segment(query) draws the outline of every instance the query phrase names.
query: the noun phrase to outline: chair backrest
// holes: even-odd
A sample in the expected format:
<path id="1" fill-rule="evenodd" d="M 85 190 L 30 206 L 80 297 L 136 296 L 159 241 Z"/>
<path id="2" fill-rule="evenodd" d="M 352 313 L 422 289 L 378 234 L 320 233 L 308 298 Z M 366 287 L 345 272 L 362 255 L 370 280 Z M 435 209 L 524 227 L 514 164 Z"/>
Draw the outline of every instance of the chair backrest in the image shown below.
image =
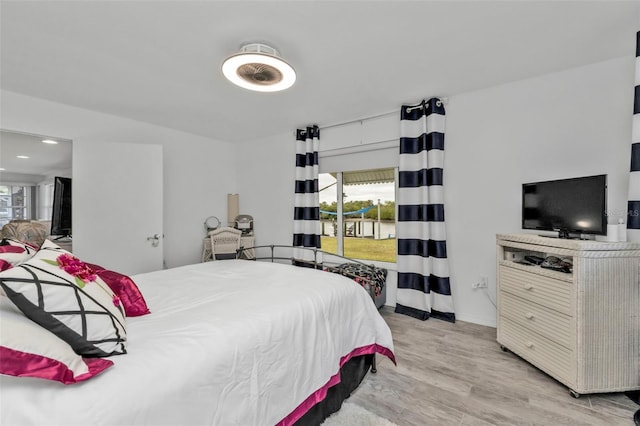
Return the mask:
<path id="1" fill-rule="evenodd" d="M 235 259 L 238 250 L 240 246 L 242 231 L 229 227 L 222 227 L 209 232 L 209 236 L 211 241 L 212 260 L 229 259 Z"/>
<path id="2" fill-rule="evenodd" d="M 31 243 L 39 247 L 49 236 L 50 226 L 48 229 L 47 224 L 28 220 L 14 220 L 9 223 L 4 225 L 0 231 L 0 238 L 9 238 L 24 242 Z"/>

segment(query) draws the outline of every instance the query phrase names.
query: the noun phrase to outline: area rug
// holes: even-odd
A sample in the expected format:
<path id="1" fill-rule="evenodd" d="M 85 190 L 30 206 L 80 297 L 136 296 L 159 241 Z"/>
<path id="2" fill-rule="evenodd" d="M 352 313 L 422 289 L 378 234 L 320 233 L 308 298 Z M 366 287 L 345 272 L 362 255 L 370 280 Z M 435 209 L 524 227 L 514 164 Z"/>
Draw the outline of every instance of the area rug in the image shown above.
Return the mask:
<path id="1" fill-rule="evenodd" d="M 322 424 L 322 426 L 397 426 L 396 424 L 365 409 L 355 404 L 349 403 L 344 403 L 341 409 L 327 418 Z"/>

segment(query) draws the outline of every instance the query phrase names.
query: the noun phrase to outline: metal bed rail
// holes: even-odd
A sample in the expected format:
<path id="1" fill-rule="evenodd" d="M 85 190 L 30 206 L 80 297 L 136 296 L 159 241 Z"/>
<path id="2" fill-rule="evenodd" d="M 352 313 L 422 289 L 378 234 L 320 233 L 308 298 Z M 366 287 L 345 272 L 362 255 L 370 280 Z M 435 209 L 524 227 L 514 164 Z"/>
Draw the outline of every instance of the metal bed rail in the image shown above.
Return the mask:
<path id="1" fill-rule="evenodd" d="M 366 288 L 374 301 L 376 296 L 374 286 L 371 278 L 364 277 L 357 275 L 346 273 L 337 267 L 343 264 L 350 263 L 359 265 L 370 273 L 371 277 L 375 276 L 376 266 L 372 264 L 368 264 L 361 261 L 321 250 L 322 249 L 313 248 L 270 244 L 272 245 L 262 245 L 251 247 L 242 247 L 237 250 L 236 257 L 238 259 L 268 261 L 274 262 L 279 261 L 285 261 L 297 266 L 308 267 L 316 269 L 321 269 L 330 272 L 338 273 L 353 279 L 358 279 L 358 282 L 364 282 Z M 313 254 L 313 260 L 309 260 L 294 256 L 294 250 L 299 252 L 309 252 Z M 281 251 L 286 249 L 291 251 L 290 256 L 276 255 L 276 249 Z M 258 252 L 264 252 L 264 249 L 268 249 L 268 254 L 260 256 Z"/>

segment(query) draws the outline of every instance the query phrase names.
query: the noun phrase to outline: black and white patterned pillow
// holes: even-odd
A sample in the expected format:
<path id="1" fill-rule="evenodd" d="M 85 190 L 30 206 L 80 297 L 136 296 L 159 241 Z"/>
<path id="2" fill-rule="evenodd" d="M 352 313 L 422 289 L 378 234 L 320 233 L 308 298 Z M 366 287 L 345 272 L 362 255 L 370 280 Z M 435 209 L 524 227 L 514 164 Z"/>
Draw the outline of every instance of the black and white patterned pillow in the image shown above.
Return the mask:
<path id="1" fill-rule="evenodd" d="M 100 357 L 126 353 L 126 332 L 125 315 L 119 299 L 104 282 L 80 261 L 68 252 L 46 240 L 42 247 L 31 259 L 8 270 L 0 272 L 0 285 L 11 301 L 30 319 L 53 333 L 65 341 L 81 356 Z"/>
<path id="2" fill-rule="evenodd" d="M 91 378 L 113 365 L 113 361 L 103 358 L 84 358 L 74 352 L 70 346 L 52 333 L 27 318 L 5 297 L 0 297 L 0 363 L 0 374 L 22 377 L 30 377 L 57 381 L 67 384 L 77 383 Z"/>

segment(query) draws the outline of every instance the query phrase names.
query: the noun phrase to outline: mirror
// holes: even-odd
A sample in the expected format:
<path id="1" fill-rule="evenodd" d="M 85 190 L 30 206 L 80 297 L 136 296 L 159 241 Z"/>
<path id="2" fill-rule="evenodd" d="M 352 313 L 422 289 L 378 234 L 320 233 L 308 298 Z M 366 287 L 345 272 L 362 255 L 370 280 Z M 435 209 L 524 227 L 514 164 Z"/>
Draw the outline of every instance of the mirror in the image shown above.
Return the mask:
<path id="1" fill-rule="evenodd" d="M 13 220 L 30 220 L 51 221 L 54 181 L 55 176 L 72 177 L 72 144 L 70 140 L 61 138 L 17 132 L 8 130 L 0 130 L 0 227 Z"/>

